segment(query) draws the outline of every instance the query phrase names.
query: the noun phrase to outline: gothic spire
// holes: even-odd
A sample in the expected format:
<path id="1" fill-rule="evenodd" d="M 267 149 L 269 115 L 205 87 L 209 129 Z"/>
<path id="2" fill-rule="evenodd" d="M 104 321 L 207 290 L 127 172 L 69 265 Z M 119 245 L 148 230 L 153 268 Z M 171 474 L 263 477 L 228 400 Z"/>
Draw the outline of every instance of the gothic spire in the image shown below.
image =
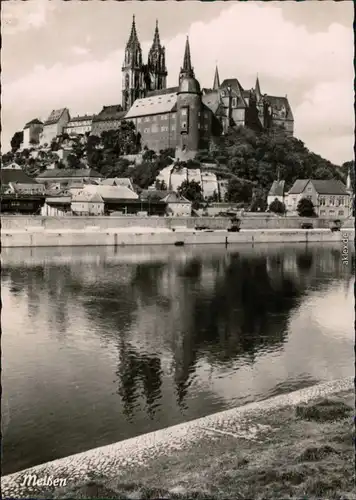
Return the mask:
<path id="1" fill-rule="evenodd" d="M 135 45 L 139 46 L 140 45 L 137 34 L 135 20 L 135 15 L 133 15 L 132 25 L 131 27 L 131 31 L 129 39 L 127 43 L 127 46 L 131 46 Z"/>
<path id="2" fill-rule="evenodd" d="M 180 73 L 181 78 L 186 77 L 190 77 L 194 78 L 194 70 L 191 63 L 191 58 L 189 41 L 189 37 L 187 36 L 184 55 L 183 64 Z"/>
<path id="3" fill-rule="evenodd" d="M 218 68 L 216 64 L 216 66 L 213 85 L 213 90 L 218 90 L 220 86 L 220 82 Z"/>
<path id="4" fill-rule="evenodd" d="M 258 75 L 257 75 L 255 87 L 255 90 L 256 94 L 258 100 L 262 95 L 260 88 L 259 78 Z"/>
<path id="5" fill-rule="evenodd" d="M 160 47 L 160 38 L 158 24 L 158 20 L 156 20 L 156 24 L 154 36 L 153 43 L 153 47 Z"/>

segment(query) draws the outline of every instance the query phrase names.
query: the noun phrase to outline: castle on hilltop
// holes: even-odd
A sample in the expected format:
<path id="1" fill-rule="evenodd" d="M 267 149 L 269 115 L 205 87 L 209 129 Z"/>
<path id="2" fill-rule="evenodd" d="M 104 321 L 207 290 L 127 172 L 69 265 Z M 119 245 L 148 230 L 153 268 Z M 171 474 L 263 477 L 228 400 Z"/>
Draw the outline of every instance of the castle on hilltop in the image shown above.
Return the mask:
<path id="1" fill-rule="evenodd" d="M 123 120 L 131 121 L 140 135 L 141 146 L 158 152 L 168 148 L 175 148 L 177 158 L 185 159 L 193 158 L 199 150 L 207 149 L 212 138 L 226 133 L 230 126 L 245 126 L 258 131 L 282 128 L 288 135 L 293 135 L 294 119 L 287 97 L 274 96 L 263 93 L 257 76 L 254 88 L 245 91 L 237 78 L 227 78 L 220 83 L 219 71 L 216 66 L 212 88 L 201 88 L 193 69 L 189 40 L 187 36 L 183 59 L 176 86 L 167 88 L 167 74 L 165 49 L 161 43 L 157 21 L 154 33 L 153 42 L 148 54 L 147 64 L 144 62 L 134 16 L 130 34 L 126 44 L 122 72 L 122 89 L 121 104 L 104 106 L 98 115 L 78 117 L 71 119 L 68 110 L 53 110 L 48 120 L 43 124 L 42 139 L 48 143 L 54 133 L 82 133 L 84 125 L 89 128 L 92 135 L 100 136 L 102 132 L 119 128 Z M 54 124 L 54 117 L 59 119 Z"/>

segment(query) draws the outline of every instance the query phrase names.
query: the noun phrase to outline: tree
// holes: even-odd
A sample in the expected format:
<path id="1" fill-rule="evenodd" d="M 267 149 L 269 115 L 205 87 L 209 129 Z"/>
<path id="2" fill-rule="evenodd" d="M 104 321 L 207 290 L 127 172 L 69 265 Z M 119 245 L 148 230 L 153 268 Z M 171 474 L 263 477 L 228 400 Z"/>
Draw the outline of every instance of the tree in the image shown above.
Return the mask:
<path id="1" fill-rule="evenodd" d="M 177 190 L 180 196 L 184 197 L 192 202 L 192 209 L 198 209 L 203 201 L 202 189 L 199 183 L 193 180 L 189 181 L 185 180 L 178 188 Z"/>
<path id="2" fill-rule="evenodd" d="M 306 198 L 301 198 L 298 203 L 297 208 L 298 215 L 302 217 L 312 217 L 316 215 L 313 203 L 310 199 Z"/>
<path id="3" fill-rule="evenodd" d="M 278 214 L 284 214 L 286 211 L 285 204 L 276 198 L 275 199 L 269 206 L 270 213 L 271 212 Z"/>
<path id="4" fill-rule="evenodd" d="M 20 147 L 23 142 L 23 131 L 17 131 L 13 136 L 10 142 L 11 146 L 12 152 L 16 152 Z"/>
<path id="5" fill-rule="evenodd" d="M 243 180 L 238 179 L 234 178 L 231 178 L 228 185 L 226 196 L 226 201 L 236 203 L 240 203 L 242 202 L 247 203 L 251 202 L 252 196 L 252 184 Z"/>

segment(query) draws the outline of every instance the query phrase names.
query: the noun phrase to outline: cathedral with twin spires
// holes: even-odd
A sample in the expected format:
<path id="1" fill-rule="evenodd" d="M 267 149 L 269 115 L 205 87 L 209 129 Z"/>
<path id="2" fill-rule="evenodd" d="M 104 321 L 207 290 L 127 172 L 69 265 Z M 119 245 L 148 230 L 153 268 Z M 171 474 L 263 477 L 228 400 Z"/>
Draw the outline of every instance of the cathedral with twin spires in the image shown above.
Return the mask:
<path id="1" fill-rule="evenodd" d="M 107 106 L 94 118 L 92 133 L 98 135 L 104 131 L 117 128 L 122 120 L 132 121 L 141 137 L 141 145 L 158 152 L 168 148 L 175 148 L 177 157 L 184 159 L 193 158 L 199 150 L 207 149 L 211 138 L 225 133 L 232 126 L 245 126 L 258 131 L 284 129 L 287 134 L 293 135 L 294 119 L 287 97 L 273 96 L 262 92 L 258 76 L 254 87 L 248 91 L 244 89 L 237 78 L 227 78 L 220 83 L 219 70 L 216 66 L 212 88 L 201 88 L 193 67 L 189 40 L 187 36 L 180 73 L 177 77 L 177 86 L 167 88 L 167 74 L 165 49 L 161 43 L 157 21 L 154 33 L 153 42 L 148 54 L 147 63 L 143 59 L 142 51 L 137 32 L 135 18 L 133 17 L 130 35 L 126 45 L 122 71 L 122 105 Z"/>

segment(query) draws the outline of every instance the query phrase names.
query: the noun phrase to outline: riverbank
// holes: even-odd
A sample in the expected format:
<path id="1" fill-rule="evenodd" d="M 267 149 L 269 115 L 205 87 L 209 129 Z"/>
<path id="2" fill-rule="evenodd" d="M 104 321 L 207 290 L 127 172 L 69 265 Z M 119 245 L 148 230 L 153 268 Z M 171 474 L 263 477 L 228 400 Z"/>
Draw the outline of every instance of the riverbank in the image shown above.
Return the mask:
<path id="1" fill-rule="evenodd" d="M 26 229 L 2 229 L 1 240 L 2 248 L 29 247 L 39 247 L 114 246 L 112 247 L 135 245 L 186 245 L 209 244 L 222 244 L 226 245 L 238 243 L 291 243 L 336 242 L 344 243 L 348 241 L 353 243 L 355 236 L 354 229 L 346 228 L 341 231 L 333 232 L 328 229 L 313 229 L 309 230 L 295 229 L 243 229 L 239 232 L 235 233 L 222 230 L 197 231 L 183 227 L 177 227 L 173 230 L 164 228 L 150 228 L 140 227 L 108 229 L 104 230 L 97 226 L 92 226 L 81 230 L 63 229 L 45 229 L 41 227 L 30 227 Z"/>
<path id="2" fill-rule="evenodd" d="M 2 498 L 137 498 L 169 498 L 173 499 L 204 498 L 228 499 L 249 498 L 259 499 L 266 498 L 354 498 L 354 456 L 353 431 L 354 387 L 352 378 L 323 384 L 216 414 L 183 424 L 45 464 L 2 478 Z M 67 478 L 67 487 L 56 489 L 37 486 L 22 486 L 25 474 L 34 474 L 39 478 Z"/>

